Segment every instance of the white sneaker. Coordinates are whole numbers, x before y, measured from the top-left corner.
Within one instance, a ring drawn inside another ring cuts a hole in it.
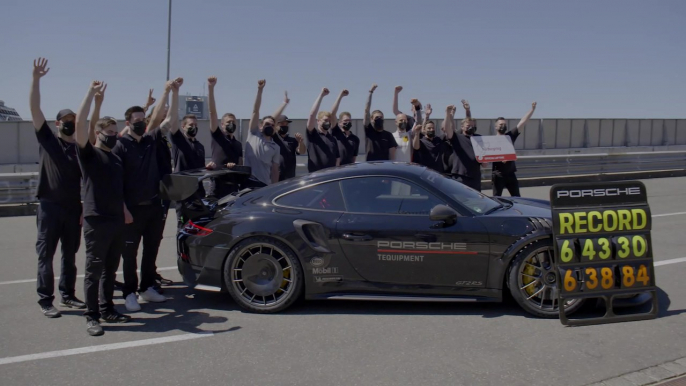
[[[132,312],[140,311],[141,307],[138,302],[135,294],[131,292],[125,299],[125,306],[127,310],[127,311]]]
[[[145,291],[140,293],[140,297],[144,300],[148,302],[164,302],[168,299],[166,297],[160,294],[151,287]]]

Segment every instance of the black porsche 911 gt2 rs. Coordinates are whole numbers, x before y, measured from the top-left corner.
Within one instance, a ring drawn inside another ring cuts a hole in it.
[[[387,162],[370,162],[329,169],[260,188],[245,167],[212,171],[198,170],[176,173],[165,178],[162,191],[167,198],[185,202],[183,216],[185,222],[177,235],[178,266],[185,282],[196,289],[228,292],[241,308],[254,312],[271,313],[284,310],[302,295],[307,299],[353,299],[458,302],[500,302],[507,289],[525,311],[541,317],[559,317],[556,275],[552,265],[551,216],[549,201],[520,198],[490,198],[434,171],[415,164]],[[201,194],[203,180],[212,180],[217,190],[234,191],[219,199]],[[573,299],[564,304],[567,315],[581,307],[583,299]]]

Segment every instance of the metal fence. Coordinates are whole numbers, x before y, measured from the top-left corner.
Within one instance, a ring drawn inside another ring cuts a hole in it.
[[[605,147],[665,146],[686,145],[686,119],[531,119],[514,145],[517,150],[577,149]],[[27,121],[0,122],[0,165],[38,163],[38,147],[32,123]],[[209,120],[200,120],[198,139],[209,149],[210,139]],[[493,119],[477,119],[478,134],[495,134]],[[291,136],[297,132],[305,134],[306,119],[295,119],[291,125]],[[364,130],[361,119],[355,119],[351,130],[364,141]],[[243,142],[247,136],[249,121],[242,119],[237,132]],[[387,130],[394,130],[394,121],[388,118],[385,123]],[[520,119],[508,119],[509,128],[515,127]],[[442,120],[433,120],[439,128]],[[124,121],[119,121],[120,129],[124,127]],[[364,154],[364,145],[360,145],[360,152]]]

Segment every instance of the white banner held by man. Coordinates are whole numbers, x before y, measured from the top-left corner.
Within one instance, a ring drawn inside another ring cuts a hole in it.
[[[471,140],[476,160],[483,163],[489,162],[506,161],[515,161],[517,157],[510,137],[506,135],[494,135],[492,136],[472,136]]]

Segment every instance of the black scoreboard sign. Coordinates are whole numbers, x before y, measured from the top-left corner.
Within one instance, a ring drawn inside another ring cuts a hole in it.
[[[605,298],[606,314],[598,318],[570,320],[565,314],[564,307],[560,307],[560,319],[563,325],[585,325],[656,318],[658,312],[651,237],[651,215],[645,186],[637,181],[607,182],[557,184],[552,187],[550,193],[552,212],[556,270],[558,274],[558,290],[559,304],[565,304],[566,300],[581,298]],[[651,293],[653,306],[650,312],[617,315],[613,309],[613,298],[646,292]]]

